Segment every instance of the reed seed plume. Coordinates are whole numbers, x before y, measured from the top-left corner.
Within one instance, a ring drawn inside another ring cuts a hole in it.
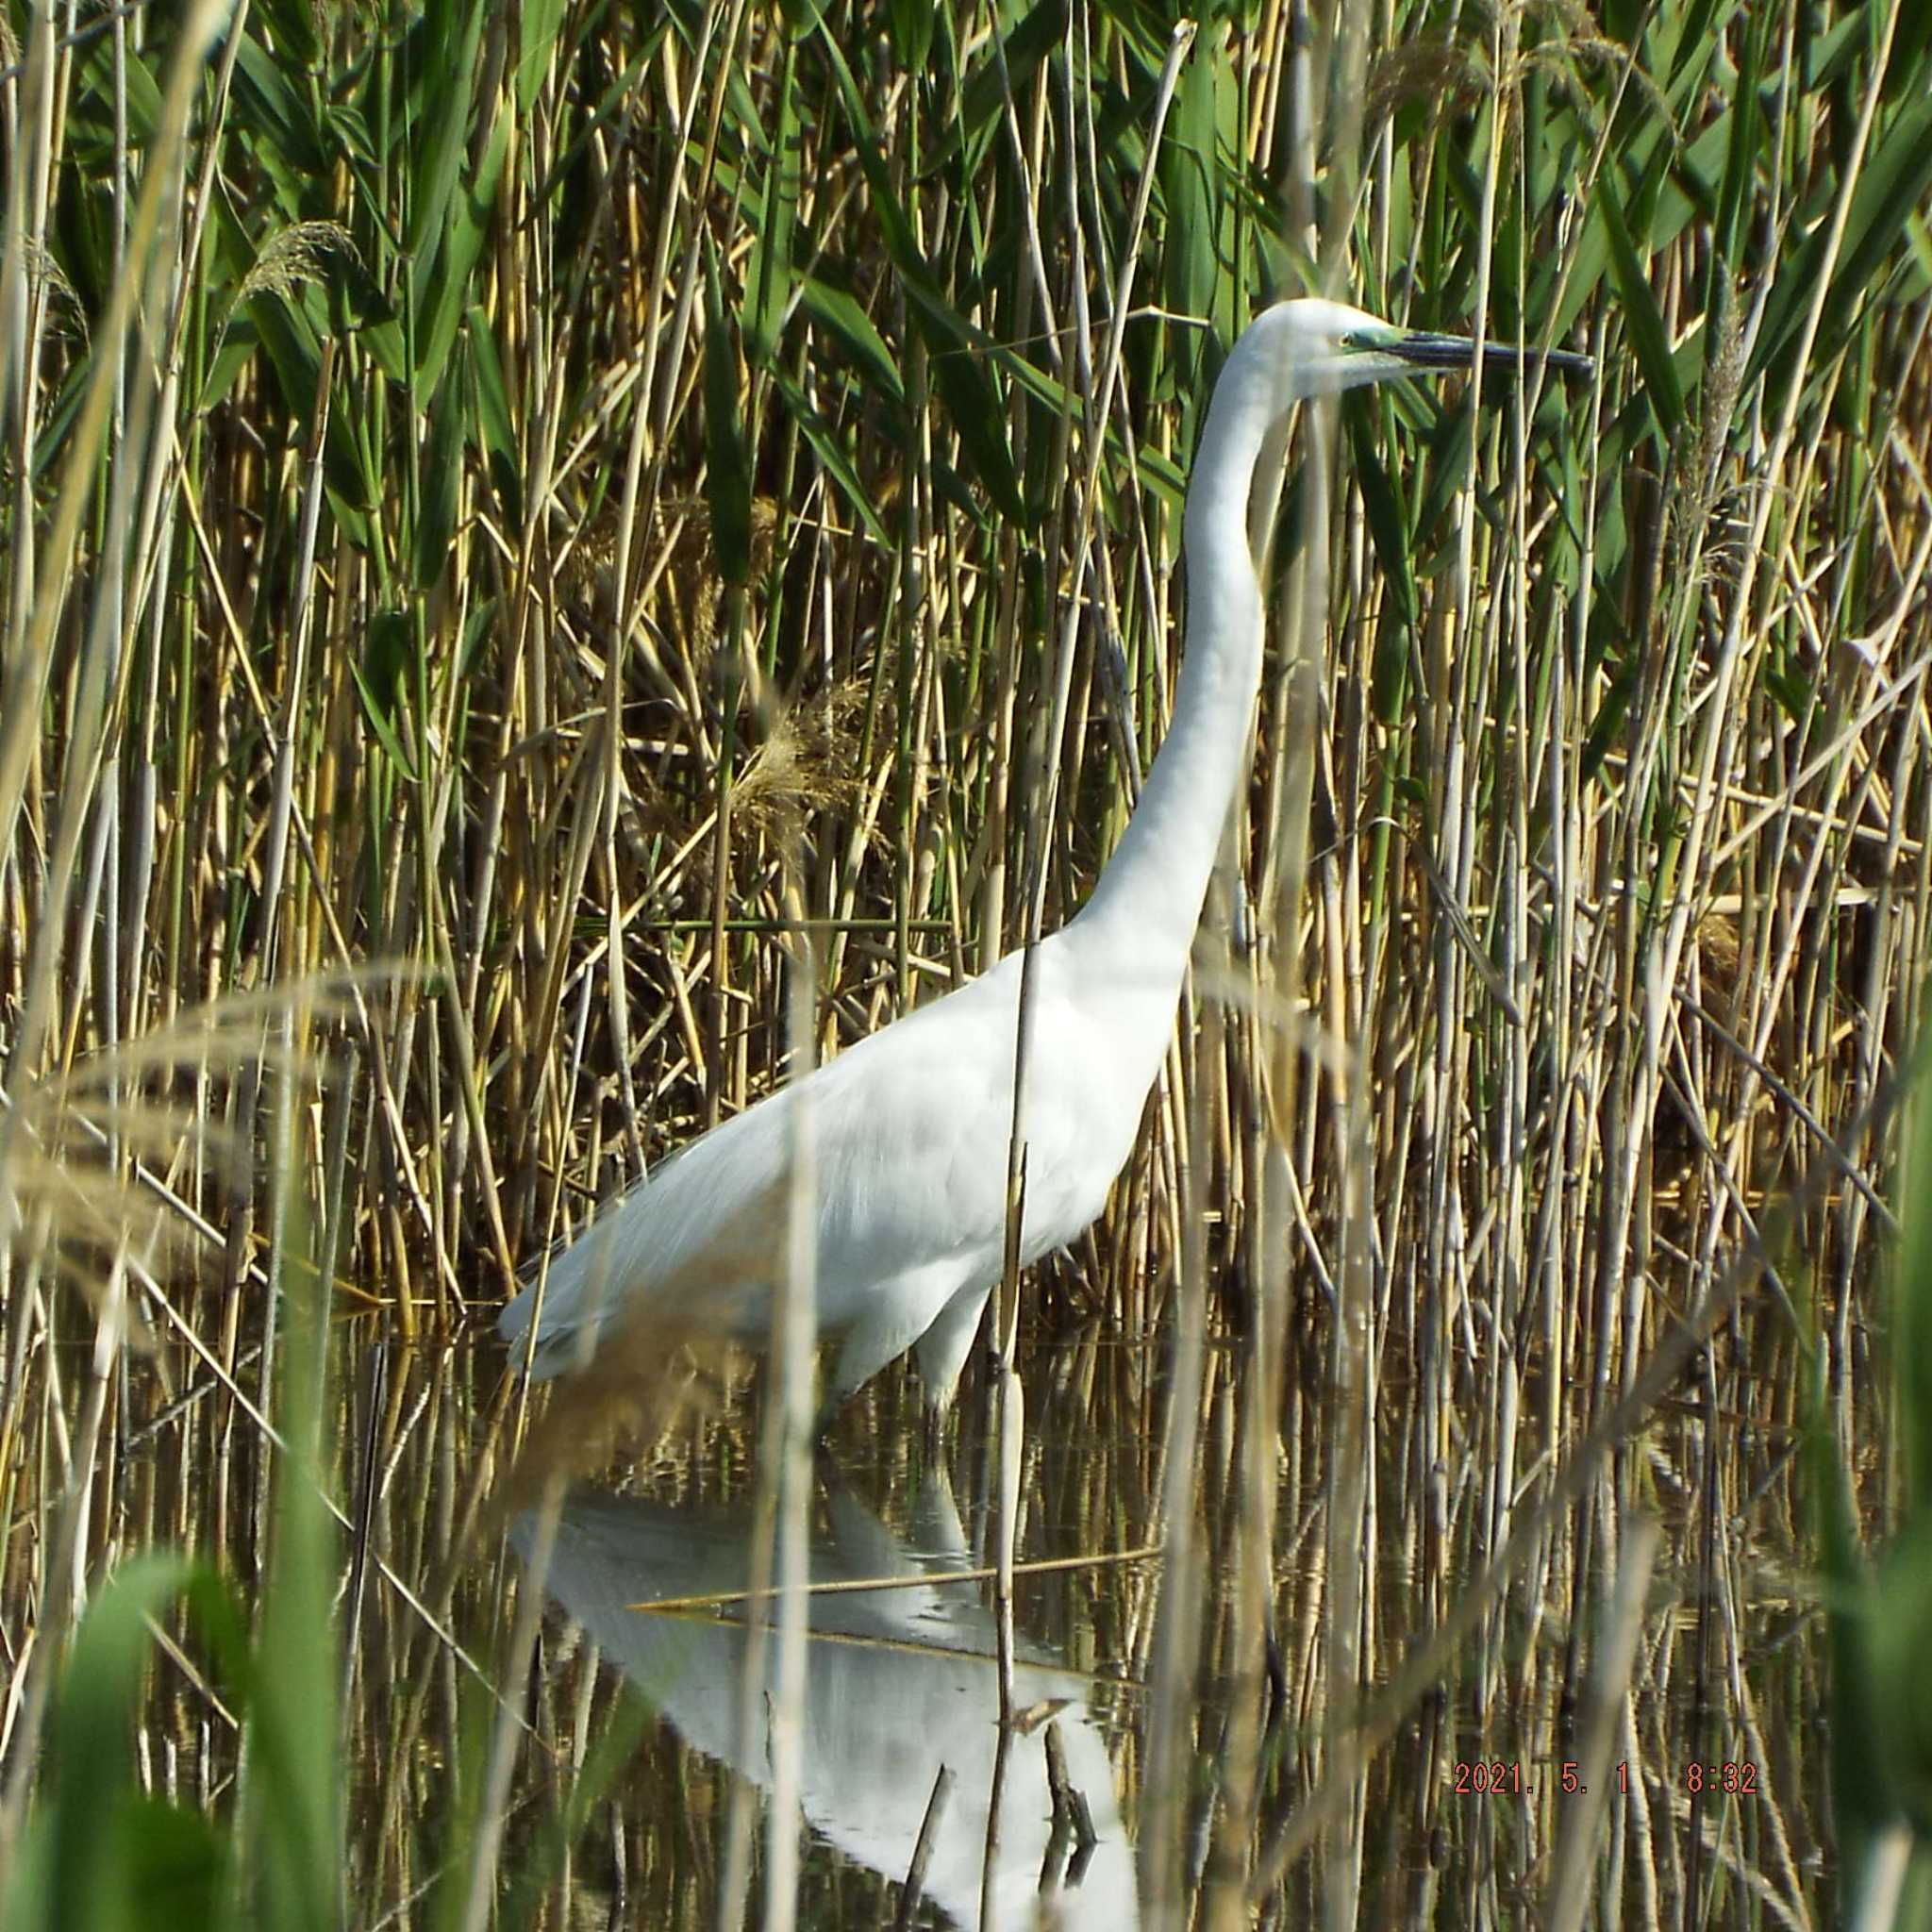
[[[793,700],[774,708],[760,741],[733,786],[732,811],[738,824],[781,848],[803,836],[808,827],[828,813],[849,814],[863,796],[863,774],[858,764],[859,732],[868,695],[863,685],[850,679],[822,695]]]
[[[765,1338],[751,1322],[765,1291],[784,1277],[786,1191],[782,1174],[771,1184],[752,1209],[715,1232],[704,1246],[655,1287],[647,1307],[627,1299],[622,1279],[589,1276],[586,1307],[607,1303],[612,1311],[601,1326],[590,1317],[573,1341],[550,1344],[572,1351],[566,1368],[549,1386],[533,1385],[532,1400],[544,1407],[524,1438],[503,1487],[506,1508],[512,1512],[530,1506],[551,1483],[603,1471],[620,1449],[637,1450],[695,1414],[715,1410],[729,1378],[734,1344],[761,1345]],[[528,1333],[510,1344],[510,1366],[520,1369],[531,1346]],[[594,1223],[575,1238],[596,1243],[599,1232]]]
[[[359,262],[359,255],[349,230],[342,224],[332,221],[303,221],[276,230],[265,241],[255,261],[238,288],[236,298],[238,308],[256,294],[272,293],[290,302],[301,287],[322,281],[326,275],[325,257],[334,252]]]
[[[1401,108],[1418,102],[1425,104],[1431,113],[1447,114],[1462,111],[1481,95],[1486,77],[1471,44],[1440,29],[1431,29],[1379,51],[1371,66],[1363,108],[1364,129],[1374,132]]]
[[[607,1476],[615,1469],[650,1465],[656,1444],[687,1429],[693,1420],[724,1414],[734,1389],[741,1386],[749,1357],[701,1323],[658,1318],[631,1323],[609,1337],[592,1361],[530,1395],[537,1416],[528,1424],[491,1500],[492,1521],[504,1522],[539,1502],[551,1483]]]
[[[60,312],[72,329],[76,343],[84,354],[89,342],[89,322],[86,308],[77,292],[62,269],[57,257],[41,242],[29,241],[23,244],[22,255],[31,284],[59,298]]]
[[[0,1245],[16,1245],[95,1306],[119,1259],[132,1257],[147,1279],[163,1283],[218,1274],[222,1265],[209,1224],[192,1205],[196,1191],[212,1183],[234,1196],[249,1192],[259,1150],[252,1133],[236,1120],[230,1103],[239,1086],[268,1072],[285,1080],[311,1080],[323,1056],[322,1037],[352,1018],[362,990],[399,977],[392,972],[369,969],[227,994],[0,1096]],[[127,1315],[129,1341],[144,1348],[154,1340],[144,1310],[135,1305]],[[300,1016],[299,1035],[287,1024]]]

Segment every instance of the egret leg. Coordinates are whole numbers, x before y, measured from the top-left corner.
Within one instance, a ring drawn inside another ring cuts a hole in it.
[[[832,1431],[842,1402],[837,1394],[828,1391],[822,1400],[812,1421],[812,1441],[815,1457],[824,1458],[830,1455]]]
[[[925,1467],[929,1470],[943,1467],[946,1424],[951,1413],[951,1391],[947,1391],[947,1398],[942,1403],[927,1399],[923,1406],[923,1448]]]
[[[973,1346],[990,1293],[990,1283],[970,1283],[954,1293],[914,1346],[928,1407],[943,1413],[950,1404],[967,1356]]]
[[[847,1321],[831,1379],[835,1395],[841,1399],[852,1393],[934,1327],[933,1311],[943,1321],[958,1279],[958,1264],[950,1261],[918,1268],[874,1284],[868,1294],[866,1311]],[[947,1386],[956,1378],[964,1345],[951,1366]],[[922,1344],[921,1363],[924,1370],[927,1357]]]

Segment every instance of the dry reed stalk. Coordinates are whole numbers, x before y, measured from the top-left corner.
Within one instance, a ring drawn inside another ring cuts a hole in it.
[[[1205,1669],[1256,1682],[1256,1605],[1265,1598],[1301,1728],[1224,1827],[1231,1865],[1320,1769],[1332,1674],[1369,1679],[1408,1648],[1412,1573],[1432,1624],[1518,1535],[1538,1486],[1746,1248],[1789,1224],[1762,1294],[1715,1338],[1692,1403],[1657,1407],[1521,1553],[1502,1604],[1440,1674],[1441,1765],[1473,1740],[1504,1748],[1590,1679],[1591,1610],[1616,1574],[1620,1511],[1656,1490],[1676,1566],[1712,1578],[1706,1612],[1644,1649],[1624,1748],[1656,1763],[1673,1736],[1648,1701],[1707,1682],[1763,1703],[1757,1568],[1726,1569],[1709,1525],[1739,1515],[1754,1540],[1803,1547],[1793,1449],[1815,1363],[1874,1519],[1895,1506],[1895,1466],[1874,1453],[1873,1261],[1889,1241],[1890,1138],[1865,1123],[1918,1019],[1931,919],[1924,661],[1912,629],[1932,554],[1926,313],[1904,256],[1864,250],[1860,181],[1891,180],[1904,95],[1853,48],[1837,94],[1815,90],[1792,19],[1731,20],[1695,83],[1653,72],[1660,43],[1607,53],[1587,22],[1485,18],[1418,44],[1407,8],[1374,30],[1360,141],[1343,137],[1318,220],[1313,165],[1290,166],[1331,95],[1324,19],[1274,4],[1242,34],[1195,47],[1175,108],[1213,136],[1151,158],[1135,122],[1165,51],[1129,42],[1113,16],[1079,15],[1044,48],[1005,36],[917,65],[875,34],[855,75],[917,262],[884,241],[891,210],[867,171],[817,45],[751,13],[627,46],[567,8],[564,33],[526,75],[497,37],[459,121],[470,159],[508,112],[498,199],[458,318],[450,539],[417,554],[443,401],[413,357],[425,308],[396,238],[425,175],[326,132],[336,159],[291,176],[243,42],[288,66],[278,24],[242,10],[197,95],[176,165],[138,125],[116,128],[108,62],[32,13],[22,72],[0,82],[13,148],[1,267],[0,393],[5,393],[8,838],[0,844],[0,1027],[76,1067],[216,991],[370,956],[421,962],[425,975],[368,1000],[366,1110],[297,1141],[307,1189],[340,1147],[343,1303],[429,1344],[593,1202],[776,1074],[783,1044],[783,824],[752,825],[742,808],[769,726],[720,674],[790,702],[862,691],[856,802],[827,787],[809,835],[805,910],[828,935],[815,1037],[827,1051],[984,963],[1027,924],[1029,839],[1054,917],[1074,905],[1129,808],[1172,687],[1172,508],[1207,374],[1167,316],[1211,312],[1224,331],[1281,265],[1257,266],[1260,231],[1279,228],[1385,313],[1563,331],[1583,300],[1605,375],[1574,430],[1546,396],[1458,442],[1458,403],[1347,412],[1323,624],[1307,901],[1282,905],[1296,729],[1284,681],[1270,692],[1233,900],[1241,971],[1250,967],[1254,891],[1279,964],[1360,1058],[1301,1083],[1260,1124],[1274,1024],[1253,1003],[1182,1033],[1144,1144],[1091,1244],[1037,1291],[1043,1325],[1164,1334],[1184,1304],[1172,1265],[1199,1243],[1207,1368],[1196,1544],[1224,1574],[1236,1561],[1237,1471],[1265,1447],[1279,1486],[1275,1527],[1241,1544],[1249,1607],[1239,1633],[1209,1614]],[[179,1290],[129,1278],[167,1338],[152,1362],[116,1352],[108,1380],[75,1372],[94,1319],[57,1287],[63,1250],[33,1239],[1,1261],[0,1597],[44,1641],[62,1497],[85,1483],[90,1576],[122,1551],[174,1540],[252,1574],[263,1551],[268,1255],[203,1141],[157,1148],[109,1108],[111,1158],[166,1215],[231,1239],[228,1266]],[[395,1721],[364,1714],[352,1749],[379,1787],[378,1890],[403,1899],[436,1862],[401,1824],[422,1810],[482,1595],[457,1553],[475,1510],[490,1364],[403,1353],[381,1396],[348,1387],[343,1440],[368,1442],[362,1681],[401,1682]],[[739,608],[708,631],[698,299],[714,251],[726,291],[749,287],[776,107],[790,86],[799,276],[769,362],[747,361],[735,403],[780,522]],[[1028,1519],[1059,1512],[1137,1546],[1158,1520],[1157,1382],[1115,1341],[1055,1357],[1046,1400],[1135,1445],[1073,1465],[1037,1438],[1022,1461]],[[1745,1823],[1756,1838],[1686,1840],[1665,1792],[1638,1788],[1612,1807],[1605,1895],[1658,1900],[1749,1841],[1780,1897],[1799,1897],[1807,1800]],[[102,259],[142,260],[140,186],[179,195],[151,343],[125,358],[106,277],[74,243],[76,185],[99,185]],[[223,1722],[198,1688],[159,1687],[144,1733],[158,1788],[219,1791]],[[399,321],[354,310],[347,255],[325,283],[238,296],[250,268],[305,223],[344,231]],[[1781,133],[1754,148],[1739,205],[1747,253],[1712,215],[1708,147],[1740,74]],[[1334,1297],[1366,1257],[1365,1457],[1328,1426]],[[378,69],[420,137],[427,103],[346,17],[319,44],[325,116]],[[1359,1485],[1360,1654],[1324,1663],[1324,1592]],[[1283,1331],[1273,1425],[1234,1372],[1256,1283]],[[1098,303],[1137,256],[1143,306],[1110,379],[1086,353]],[[1143,1578],[1104,1605],[1106,1642],[1142,1658],[1153,1636]],[[599,604],[574,561],[629,517],[618,601]],[[739,1440],[717,1414],[668,1431],[681,1481]],[[908,1453],[883,1441],[904,1395],[876,1390],[858,1446],[891,1483]],[[1349,1897],[1343,1840],[1293,1870],[1296,1900]],[[1021,483],[1024,519],[996,501],[980,430],[993,426]],[[1634,283],[1603,265],[1603,202],[1633,223]],[[1823,1148],[1828,1188],[1793,1223],[1770,1212]],[[99,462],[70,469],[97,351]],[[1684,406],[1639,349],[1649,300]],[[123,66],[158,62],[133,19],[109,22]],[[192,1106],[238,1112],[212,1071],[184,1076]],[[1407,1773],[1369,1753],[1363,1818]],[[1522,1807],[1522,1843],[1547,1849],[1560,1814]],[[948,388],[963,363],[986,379],[975,418]],[[1460,1855],[1457,1814],[1416,1787]]]

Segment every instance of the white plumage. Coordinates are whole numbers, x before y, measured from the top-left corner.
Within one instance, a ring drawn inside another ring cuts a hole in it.
[[[978,979],[900,1019],[674,1155],[549,1262],[531,1367],[546,1376],[591,1354],[612,1327],[660,1321],[675,1333],[709,1330],[755,1344],[768,1334],[794,1108],[808,1105],[816,1170],[818,1323],[839,1348],[829,1392],[841,1399],[913,1346],[930,1404],[948,1402],[1003,1257],[1021,953],[1010,954]],[[1240,338],[1218,382],[1192,471],[1186,515],[1189,618],[1174,718],[1124,838],[1080,914],[1039,947],[1026,1094],[1027,1179],[1023,1261],[1070,1242],[1096,1218],[1128,1157],[1173,1028],[1179,990],[1229,804],[1247,769],[1249,724],[1261,668],[1264,613],[1247,531],[1250,490],[1264,441],[1298,399],[1422,370],[1469,365],[1472,342],[1403,331],[1341,305],[1301,299],[1265,310]],[[535,1281],[502,1311],[500,1333],[522,1343],[539,1301]],[[1514,350],[1489,352],[1514,368]]]

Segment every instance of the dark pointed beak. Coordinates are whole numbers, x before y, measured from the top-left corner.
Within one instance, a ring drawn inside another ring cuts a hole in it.
[[[1474,365],[1477,345],[1469,338],[1416,331],[1388,343],[1386,352],[1424,369],[1469,369]],[[1588,356],[1562,350],[1520,349],[1515,343],[1490,341],[1482,345],[1483,369],[1511,375],[1539,366],[1588,375],[1593,373],[1593,359]]]

